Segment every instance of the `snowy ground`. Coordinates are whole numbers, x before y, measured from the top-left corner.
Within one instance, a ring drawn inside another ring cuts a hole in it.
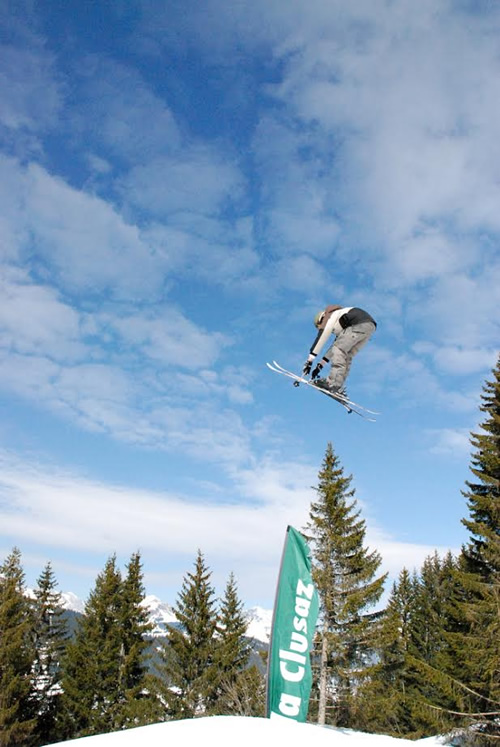
[[[186,746],[197,745],[204,747],[215,747],[257,745],[261,747],[284,745],[288,747],[303,747],[311,744],[315,747],[354,747],[359,744],[363,747],[396,747],[403,744],[409,745],[411,741],[384,736],[368,734],[347,730],[324,728],[309,724],[297,723],[291,720],[279,717],[270,719],[219,716],[162,723],[109,734],[87,737],[60,743],[68,745],[74,744],[83,747],[163,747],[177,744]],[[441,747],[449,743],[437,736],[412,743],[427,747]]]

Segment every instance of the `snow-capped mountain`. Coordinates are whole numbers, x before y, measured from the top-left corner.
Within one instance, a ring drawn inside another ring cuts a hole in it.
[[[150,622],[154,625],[151,635],[160,637],[165,635],[166,627],[177,622],[173,607],[167,603],[163,602],[157,597],[153,595],[147,595],[142,604],[148,611]],[[246,636],[266,644],[269,644],[272,619],[272,610],[267,610],[258,606],[248,609],[245,613],[248,624]],[[84,602],[71,592],[61,592],[62,604],[63,608],[79,613],[84,613]]]
[[[60,594],[62,602],[62,606],[64,609],[71,610],[78,613],[83,613],[85,606],[84,602],[80,599],[72,592],[61,592]]]
[[[176,616],[172,607],[166,603],[162,602],[159,598],[153,595],[147,595],[143,601],[142,606],[146,608],[149,614],[149,620],[154,626],[151,635],[156,636],[164,636],[166,628],[169,624],[173,624],[177,622]]]
[[[272,623],[272,610],[267,610],[259,606],[255,606],[246,611],[246,617],[248,622],[248,626],[246,635],[250,638],[255,639],[267,644],[269,643]]]
[[[77,595],[72,592],[58,592],[62,603],[61,605],[63,609],[69,610],[78,613],[83,613],[85,608],[85,604]],[[27,586],[26,591],[26,596],[31,599],[35,599],[36,597],[35,590]]]

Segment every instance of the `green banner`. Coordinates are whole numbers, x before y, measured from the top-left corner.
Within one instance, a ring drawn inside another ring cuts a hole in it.
[[[310,653],[318,612],[318,599],[316,590],[312,582],[309,548],[303,536],[290,525],[287,531],[279,576],[274,609],[268,665],[267,692],[267,717],[276,714],[302,722],[306,721],[312,680]]]

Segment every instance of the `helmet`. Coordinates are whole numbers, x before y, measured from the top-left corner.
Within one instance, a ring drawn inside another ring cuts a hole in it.
[[[325,310],[323,309],[316,314],[314,318],[314,325],[318,328],[319,328],[323,319],[325,314]]]

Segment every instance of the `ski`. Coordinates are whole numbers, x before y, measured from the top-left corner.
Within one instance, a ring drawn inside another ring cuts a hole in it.
[[[318,387],[315,386],[313,382],[302,377],[300,377],[284,368],[274,360],[273,365],[277,371],[298,379],[301,383],[305,383],[317,389],[319,389],[338,401],[354,406],[368,413],[379,416],[380,412],[374,411],[340,394],[334,394],[326,390],[322,390]]]
[[[273,365],[266,363],[267,367],[274,372],[287,376],[294,381],[294,386],[298,386],[304,384],[317,390],[334,400],[344,407],[348,413],[354,412],[356,414],[371,422],[376,422],[374,418],[369,417],[368,413],[373,414],[379,414],[339,395],[334,394],[318,387],[308,380],[285,369],[273,360]]]
[[[366,414],[349,405],[347,401],[344,401],[331,393],[316,386],[305,379],[285,370],[281,370],[281,367],[277,368],[268,363],[266,363],[269,369],[277,373],[287,376],[293,380],[294,386],[298,386],[302,383],[319,391],[337,402],[349,413],[353,412],[361,417],[375,423],[375,419],[370,417]]]

